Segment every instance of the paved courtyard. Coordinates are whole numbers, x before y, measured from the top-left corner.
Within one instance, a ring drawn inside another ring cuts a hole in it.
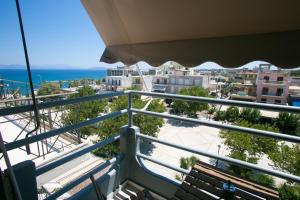
[[[176,121],[172,120],[165,120],[166,122],[164,126],[160,130],[158,134],[158,138],[162,140],[181,145],[197,150],[199,150],[215,154],[218,154],[218,145],[222,145],[219,152],[220,155],[224,156],[228,155],[230,151],[227,147],[222,144],[222,140],[219,136],[220,129],[199,125],[189,124]],[[215,163],[215,161],[210,158],[203,156],[201,156],[184,151],[164,145],[156,143],[153,143],[154,147],[150,153],[151,157],[175,166],[180,166],[180,157],[188,157],[194,155],[202,161],[209,163]],[[145,161],[145,165],[150,169],[156,173],[161,174],[170,178],[174,178],[176,174],[180,174],[179,173],[148,161]],[[271,169],[268,163],[271,163],[265,155],[259,160],[258,165],[260,166]]]

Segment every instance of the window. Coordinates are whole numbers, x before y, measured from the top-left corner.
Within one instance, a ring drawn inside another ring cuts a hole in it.
[[[268,88],[266,88],[264,87],[262,91],[263,96],[264,95],[268,95]]]
[[[283,88],[277,88],[276,96],[282,96],[283,94]]]
[[[200,86],[200,80],[195,80],[195,85]]]
[[[184,82],[183,78],[180,78],[179,80],[179,84],[182,85],[183,85],[183,80]]]
[[[281,104],[281,100],[275,100],[276,105],[277,104]]]
[[[164,84],[167,84],[167,79],[164,79]]]
[[[158,79],[156,79],[156,83],[159,84],[160,84],[160,80]]]
[[[266,99],[264,97],[263,99],[262,97],[261,102],[266,103]]]
[[[121,80],[119,80],[119,87],[121,84]]]
[[[283,77],[277,77],[277,81],[283,81]]]
[[[171,78],[171,83],[174,84],[175,84],[175,78]]]
[[[184,82],[185,85],[189,85],[189,79],[185,79]]]
[[[264,76],[264,80],[269,81],[269,76]]]

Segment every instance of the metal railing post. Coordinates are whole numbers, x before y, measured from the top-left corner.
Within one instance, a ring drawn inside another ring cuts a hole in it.
[[[132,107],[132,94],[130,91],[128,94],[128,127],[132,127],[133,125],[133,118],[131,109]]]

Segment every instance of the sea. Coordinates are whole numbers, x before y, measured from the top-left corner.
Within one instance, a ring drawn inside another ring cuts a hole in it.
[[[97,79],[103,79],[106,75],[106,70],[100,69],[31,69],[32,77],[35,89],[38,89],[43,82],[53,82],[84,79],[86,78],[99,80]],[[26,69],[0,69],[0,78],[3,79],[12,80],[22,82],[28,82],[28,75]],[[20,88],[23,95],[26,91],[26,85],[20,83],[14,82],[16,83],[10,83],[9,87],[13,87],[11,89]],[[68,85],[64,83],[63,87],[68,87]]]

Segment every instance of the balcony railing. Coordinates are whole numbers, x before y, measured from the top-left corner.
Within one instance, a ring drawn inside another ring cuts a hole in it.
[[[278,85],[282,85],[286,84],[287,81],[283,81],[271,80],[266,80],[262,79],[261,81],[265,84],[271,84]]]
[[[300,143],[300,137],[284,134],[227,124],[206,120],[189,118],[163,113],[159,113],[137,109],[132,107],[132,95],[136,94],[156,97],[215,104],[255,108],[272,111],[295,113],[300,113],[300,108],[296,107],[229,100],[200,97],[158,93],[135,91],[126,91],[124,92],[116,92],[78,98],[48,102],[38,104],[38,109],[43,109],[57,106],[61,106],[96,100],[124,95],[128,95],[128,108],[126,109],[99,116],[95,118],[49,131],[39,135],[35,135],[6,144],[1,148],[1,152],[7,156],[8,151],[42,140],[76,129],[103,121],[108,119],[126,114],[128,115],[128,125],[122,128],[120,132],[104,140],[63,157],[57,160],[35,169],[34,175],[39,176],[80,156],[107,145],[118,140],[120,141],[120,154],[116,157],[109,160],[75,180],[71,182],[46,198],[48,200],[57,198],[90,177],[92,175],[108,167],[111,169],[99,178],[97,182],[101,185],[105,184],[106,196],[112,195],[114,191],[118,190],[119,185],[127,180],[131,180],[167,198],[171,198],[180,183],[174,179],[170,179],[163,175],[152,171],[143,164],[144,159],[149,161],[187,175],[189,171],[170,164],[141,153],[139,149],[140,140],[148,140],[196,154],[224,161],[242,167],[255,170],[288,180],[300,183],[300,177],[295,175],[276,170],[264,168],[254,164],[224,156],[210,153],[201,150],[197,150],[181,145],[174,144],[170,142],[145,135],[139,132],[138,128],[133,125],[133,114],[136,113],[187,122],[223,129],[238,131],[244,134],[249,134],[277,139],[296,143]],[[0,116],[10,115],[24,112],[33,111],[33,105],[25,105],[9,108],[1,109]],[[91,199],[92,187],[85,189],[74,195],[73,199]],[[14,190],[19,191],[18,186]]]

